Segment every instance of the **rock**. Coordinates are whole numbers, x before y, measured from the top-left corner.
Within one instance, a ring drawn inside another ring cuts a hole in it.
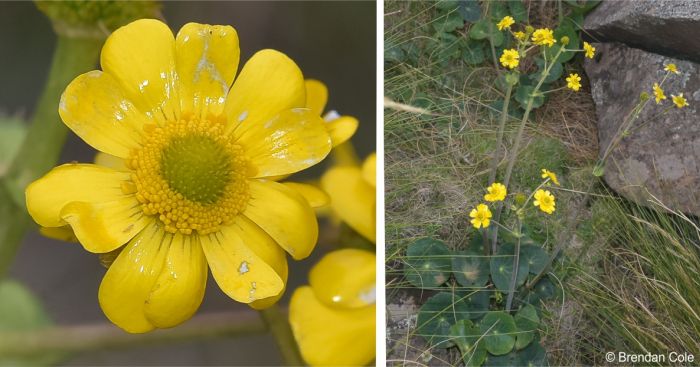
[[[609,0],[603,2],[586,17],[583,29],[590,34],[594,40],[604,42],[609,41],[620,42],[650,51],[700,62],[700,5],[700,1],[694,0],[667,1],[655,0],[625,0],[615,1]]]
[[[584,67],[589,78],[598,118],[598,130],[601,158],[610,144],[625,118],[634,108],[640,99],[640,93],[647,92],[650,96],[646,106],[632,125],[629,133],[612,151],[605,167],[605,180],[616,192],[647,206],[652,195],[669,207],[700,216],[700,126],[698,111],[700,104],[700,64],[669,58],[616,43],[594,44],[599,54],[594,60],[586,60]],[[668,99],[657,105],[654,100],[651,86],[656,82],[661,83],[665,75],[664,64],[676,63],[681,75],[670,74],[662,86]],[[681,109],[676,108],[671,101],[671,94],[683,93],[689,105]]]

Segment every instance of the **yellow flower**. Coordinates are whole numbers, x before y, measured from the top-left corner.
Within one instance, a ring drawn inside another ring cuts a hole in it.
[[[518,32],[514,32],[513,35],[515,38],[521,41],[522,41],[526,40],[526,36],[527,37],[525,33],[521,31],[516,31]]]
[[[497,28],[498,26],[499,31],[502,31],[504,29],[510,29],[511,25],[515,24],[515,20],[510,16],[505,16],[502,20],[497,23]]]
[[[675,74],[679,74],[679,72],[676,65],[672,63],[666,64],[664,70]]]
[[[664,92],[658,83],[654,83],[653,88],[653,92],[655,97],[655,101],[658,105],[661,101],[666,99]]]
[[[490,225],[490,219],[493,215],[487,205],[483,204],[478,204],[476,209],[472,209],[470,213],[470,217],[473,218],[471,222],[474,227],[478,229],[483,227],[484,229]]]
[[[502,56],[500,57],[500,61],[503,66],[512,69],[517,67],[519,63],[519,54],[517,50],[513,49],[506,49],[505,51],[504,49]]]
[[[313,209],[298,190],[266,178],[296,173],[321,161],[332,147],[323,119],[306,108],[304,76],[294,62],[278,51],[264,50],[254,54],[234,81],[240,55],[237,33],[232,27],[186,23],[175,38],[169,28],[160,21],[145,18],[114,31],[103,46],[100,63],[104,71],[92,71],[76,77],[63,92],[58,111],[64,123],[91,146],[116,158],[115,169],[95,164],[69,164],[58,166],[26,189],[27,209],[35,221],[43,227],[58,228],[69,225],[85,250],[95,253],[121,252],[105,274],[97,297],[106,316],[123,330],[138,333],[177,325],[191,317],[202,302],[209,268],[220,288],[232,299],[258,308],[268,306],[280,297],[286,285],[287,267],[285,251],[297,260],[309,256],[317,241],[318,227]]]
[[[560,184],[557,177],[555,173],[543,168],[541,171],[542,171],[542,175],[541,176],[543,179],[548,178],[559,187]]]
[[[491,202],[499,201],[503,201],[507,194],[507,190],[504,184],[498,183],[494,183],[487,188],[488,194],[484,195],[484,200]]]
[[[585,57],[591,58],[592,59],[593,58],[595,54],[596,48],[591,45],[590,43],[586,42],[585,41],[583,46],[585,53]]]
[[[551,214],[555,211],[555,198],[550,192],[545,190],[540,189],[536,191],[534,196],[535,200],[534,205],[540,208],[540,210],[546,213]]]
[[[376,154],[374,153],[365,159],[362,167],[348,166],[338,166],[330,169],[321,177],[321,187],[329,194],[332,211],[353,229],[372,242],[376,244]]]
[[[547,28],[542,28],[544,29],[539,29],[535,30],[531,38],[533,43],[537,45],[545,45],[551,48],[556,42],[553,36],[553,31]]]
[[[359,123],[355,117],[343,115],[339,115],[336,111],[332,110],[323,115],[326,123],[326,127],[332,141],[333,148],[348,140],[356,131]],[[328,91],[326,86],[320,81],[311,79],[307,79],[305,83],[306,89],[306,96],[307,100],[306,105],[316,115],[322,115],[328,99]]]
[[[376,256],[372,252],[356,249],[343,249],[326,254],[312,269],[309,275],[309,286],[303,286],[295,290],[290,302],[289,320],[303,359],[312,366],[326,365],[343,366],[363,366],[369,364],[375,357],[376,292],[375,267]]]
[[[580,89],[581,85],[580,80],[581,82],[581,78],[578,74],[574,73],[571,73],[566,79],[567,83],[567,87],[577,92]]]
[[[672,99],[673,103],[678,107],[676,108],[682,108],[688,105],[687,102],[687,100],[683,97],[683,93],[678,94],[680,95],[672,95]]]

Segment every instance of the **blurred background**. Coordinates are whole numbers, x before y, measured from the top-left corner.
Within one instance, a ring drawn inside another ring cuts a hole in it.
[[[376,4],[370,1],[335,2],[165,2],[162,7],[162,14],[175,34],[183,24],[190,22],[232,25],[239,33],[241,52],[241,65],[256,51],[265,48],[277,49],[287,54],[300,66],[306,77],[322,80],[329,88],[329,102],[326,108],[359,118],[360,126],[352,141],[361,159],[375,150]],[[39,236],[34,229],[26,237],[10,270],[10,278],[21,281],[39,297],[55,323],[73,325],[107,321],[98,305],[97,291],[105,270],[94,255],[84,251],[80,245],[52,240]],[[0,7],[0,100],[0,114],[30,118],[46,77],[56,37],[47,18],[30,2],[1,2]],[[257,335],[212,341],[197,341],[157,346],[144,346],[108,351],[95,351],[72,357],[64,363],[69,365],[278,365],[282,362],[271,335]],[[290,261],[290,276],[286,295],[280,303],[286,307],[290,294],[297,286],[307,283],[307,271],[322,255],[334,246],[322,237],[316,251],[308,258],[300,262]],[[208,290],[198,314],[231,310],[249,310],[247,306],[236,303],[223,294],[209,276]],[[96,152],[71,133],[64,148],[60,163],[72,161],[91,162]],[[302,178],[318,177],[328,163],[324,162]]]

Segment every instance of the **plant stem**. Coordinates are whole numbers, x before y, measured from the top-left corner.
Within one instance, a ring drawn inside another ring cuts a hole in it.
[[[95,67],[102,42],[102,39],[80,38],[70,38],[59,35],[53,57],[48,78],[33,117],[25,139],[8,170],[6,175],[0,179],[0,261],[0,279],[6,273],[26,230],[31,222],[25,210],[24,191],[27,185],[48,171],[57,162],[68,131],[58,115],[58,104],[63,90],[74,77]]]
[[[498,128],[496,143],[496,149],[492,158],[490,166],[490,173],[488,183],[489,184],[493,183],[496,179],[498,163],[501,153],[501,147],[506,123],[508,115],[509,104],[511,97],[513,87],[509,82],[508,85],[503,106]]]
[[[73,326],[60,326],[32,331],[12,332],[0,332],[0,356],[7,357],[33,356],[52,353],[71,353],[98,350],[124,348],[135,346],[162,344],[195,339],[199,340],[238,336],[246,336],[257,333],[264,333],[266,329],[265,325],[253,312],[246,311],[234,313],[216,313],[197,316],[188,322],[176,328],[155,331],[143,334],[128,334],[108,323],[101,323]]]
[[[300,366],[305,365],[301,356],[289,323],[285,314],[280,311],[277,305],[273,305],[273,306],[259,311],[261,317],[274,337],[277,345],[279,348],[287,366]]]
[[[518,273],[520,256],[520,249],[521,241],[522,233],[521,235],[522,227],[522,222],[519,217],[518,222],[518,234],[516,243],[515,247],[515,251],[513,263],[513,269],[510,282],[506,305],[506,312],[510,312],[515,291],[515,287]]]

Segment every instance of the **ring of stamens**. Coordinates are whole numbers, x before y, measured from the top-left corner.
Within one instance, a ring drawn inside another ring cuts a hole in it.
[[[246,207],[249,197],[246,175],[248,164],[241,147],[231,141],[224,133],[224,127],[222,123],[207,120],[185,119],[175,122],[169,122],[161,126],[150,125],[144,129],[146,134],[145,143],[138,149],[134,150],[126,161],[127,167],[133,170],[131,182],[126,182],[122,187],[123,191],[135,193],[137,199],[141,204],[143,212],[148,215],[157,216],[167,232],[189,234],[195,231],[200,234],[206,234],[218,230],[220,226],[230,223]]]

